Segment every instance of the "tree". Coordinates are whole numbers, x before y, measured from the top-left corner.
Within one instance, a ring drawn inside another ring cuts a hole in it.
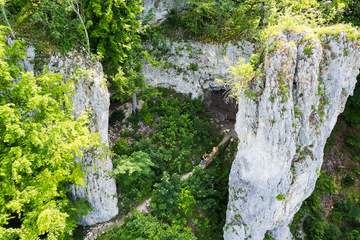
[[[1,25],[0,30],[0,185],[0,239],[38,239],[41,235],[41,239],[63,239],[68,236],[76,225],[77,210],[74,204],[68,198],[68,184],[83,184],[83,175],[81,166],[74,161],[76,157],[82,156],[83,151],[92,144],[98,142],[98,136],[90,133],[87,125],[88,121],[86,115],[74,119],[72,115],[72,104],[71,97],[74,89],[73,84],[70,80],[64,81],[60,74],[44,73],[38,76],[23,71],[21,61],[24,56],[23,45],[17,41],[11,46],[6,45],[6,29]]]
[[[85,16],[88,20],[86,25],[90,34],[90,40],[92,51],[101,57],[105,72],[113,79],[111,88],[112,92],[112,98],[119,100],[123,100],[128,98],[137,91],[135,90],[143,85],[143,79],[139,73],[142,66],[142,62],[143,52],[140,35],[141,31],[141,22],[140,15],[142,11],[142,0],[84,0],[85,12]]]

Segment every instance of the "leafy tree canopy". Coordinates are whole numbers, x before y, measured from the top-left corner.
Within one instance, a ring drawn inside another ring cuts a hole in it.
[[[24,38],[35,44],[39,56],[57,51],[65,53],[72,49],[77,48],[81,46],[99,57],[103,63],[104,69],[112,81],[111,82],[112,97],[116,99],[124,99],[137,90],[137,87],[142,85],[142,77],[138,74],[142,65],[142,58],[143,54],[140,35],[141,33],[141,24],[140,15],[142,11],[142,0],[136,0],[20,0],[8,1],[2,0],[4,13],[0,18],[5,24],[7,17],[11,26],[12,26],[18,37]],[[124,86],[131,81],[131,87]]]
[[[73,84],[70,80],[64,81],[60,74],[45,73],[35,77],[32,73],[27,73],[22,70],[23,44],[17,41],[12,46],[8,46],[5,39],[6,31],[2,25],[0,31],[0,239],[36,239],[40,236],[47,239],[62,239],[71,234],[72,229],[76,226],[76,215],[77,209],[67,196],[68,190],[68,184],[83,184],[83,174],[80,165],[75,162],[75,157],[81,157],[83,149],[98,140],[98,136],[89,132],[87,125],[87,116],[82,116],[76,120],[72,116],[72,106],[71,97],[73,93]]]

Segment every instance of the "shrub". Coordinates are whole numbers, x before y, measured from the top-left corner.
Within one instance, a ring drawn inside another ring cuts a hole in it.
[[[112,173],[115,177],[117,181],[119,189],[122,192],[120,205],[123,213],[129,211],[131,207],[136,205],[136,203],[146,198],[150,191],[153,183],[154,175],[152,168],[154,164],[151,160],[148,154],[141,151],[137,151],[132,153],[131,155],[122,155],[118,157],[113,160],[114,168]]]
[[[217,83],[222,84],[226,84],[229,88],[229,93],[228,93],[230,97],[236,98],[239,96],[240,92],[244,92],[248,91],[250,82],[254,80],[259,73],[254,68],[254,64],[253,66],[252,62],[246,63],[244,59],[240,59],[237,65],[233,66],[232,65],[229,69],[230,77],[224,80],[218,79],[217,78]]]
[[[172,224],[169,225],[162,222],[150,215],[146,215],[138,213],[136,213],[131,217],[126,219],[124,225],[120,226],[122,227],[115,228],[109,231],[97,238],[99,240],[106,240],[110,239],[125,240],[141,239],[162,240],[168,239],[191,240],[196,240],[196,237],[191,233],[191,229],[187,227],[183,227],[178,225]]]

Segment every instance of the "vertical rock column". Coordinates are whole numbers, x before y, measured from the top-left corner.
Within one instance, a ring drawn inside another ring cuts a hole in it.
[[[50,70],[61,73],[66,77],[73,77],[77,70],[77,76],[75,80],[75,94],[73,97],[73,114],[76,117],[88,111],[90,115],[90,127],[93,132],[98,132],[103,144],[108,145],[108,123],[110,99],[109,93],[107,89],[101,64],[93,61],[80,54],[74,52],[64,57],[52,57],[49,64]],[[118,212],[116,186],[115,180],[108,175],[112,168],[112,160],[105,154],[101,154],[98,148],[91,151],[86,152],[81,159],[77,159],[83,166],[83,170],[85,174],[85,186],[72,186],[72,191],[74,198],[82,198],[88,201],[93,210],[87,215],[82,217],[79,222],[82,225],[94,225],[94,224],[107,221],[116,216]]]
[[[224,236],[224,240],[243,239],[262,240],[266,232],[271,233],[275,239],[284,240],[292,238],[288,227],[294,215],[299,209],[303,201],[312,193],[322,165],[324,146],[336,122],[338,116],[343,110],[348,96],[353,93],[360,66],[360,46],[358,40],[349,40],[344,33],[330,36],[321,35],[321,41],[317,38],[311,39],[307,37],[309,33],[290,33],[280,35],[272,39],[268,44],[274,44],[274,50],[265,55],[263,70],[264,74],[260,79],[262,91],[261,96],[255,101],[249,99],[241,93],[238,102],[238,110],[235,128],[239,139],[238,151],[231,170],[229,182],[229,198]]]

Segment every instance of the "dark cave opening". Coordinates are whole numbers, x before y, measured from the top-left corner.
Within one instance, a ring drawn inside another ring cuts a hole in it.
[[[226,98],[225,94],[226,94],[225,90],[219,90],[215,91],[209,91],[205,92],[204,97],[204,101],[206,110],[210,113],[216,124],[221,130],[227,129],[234,130],[236,120],[236,116],[238,109],[238,104],[234,99]]]

